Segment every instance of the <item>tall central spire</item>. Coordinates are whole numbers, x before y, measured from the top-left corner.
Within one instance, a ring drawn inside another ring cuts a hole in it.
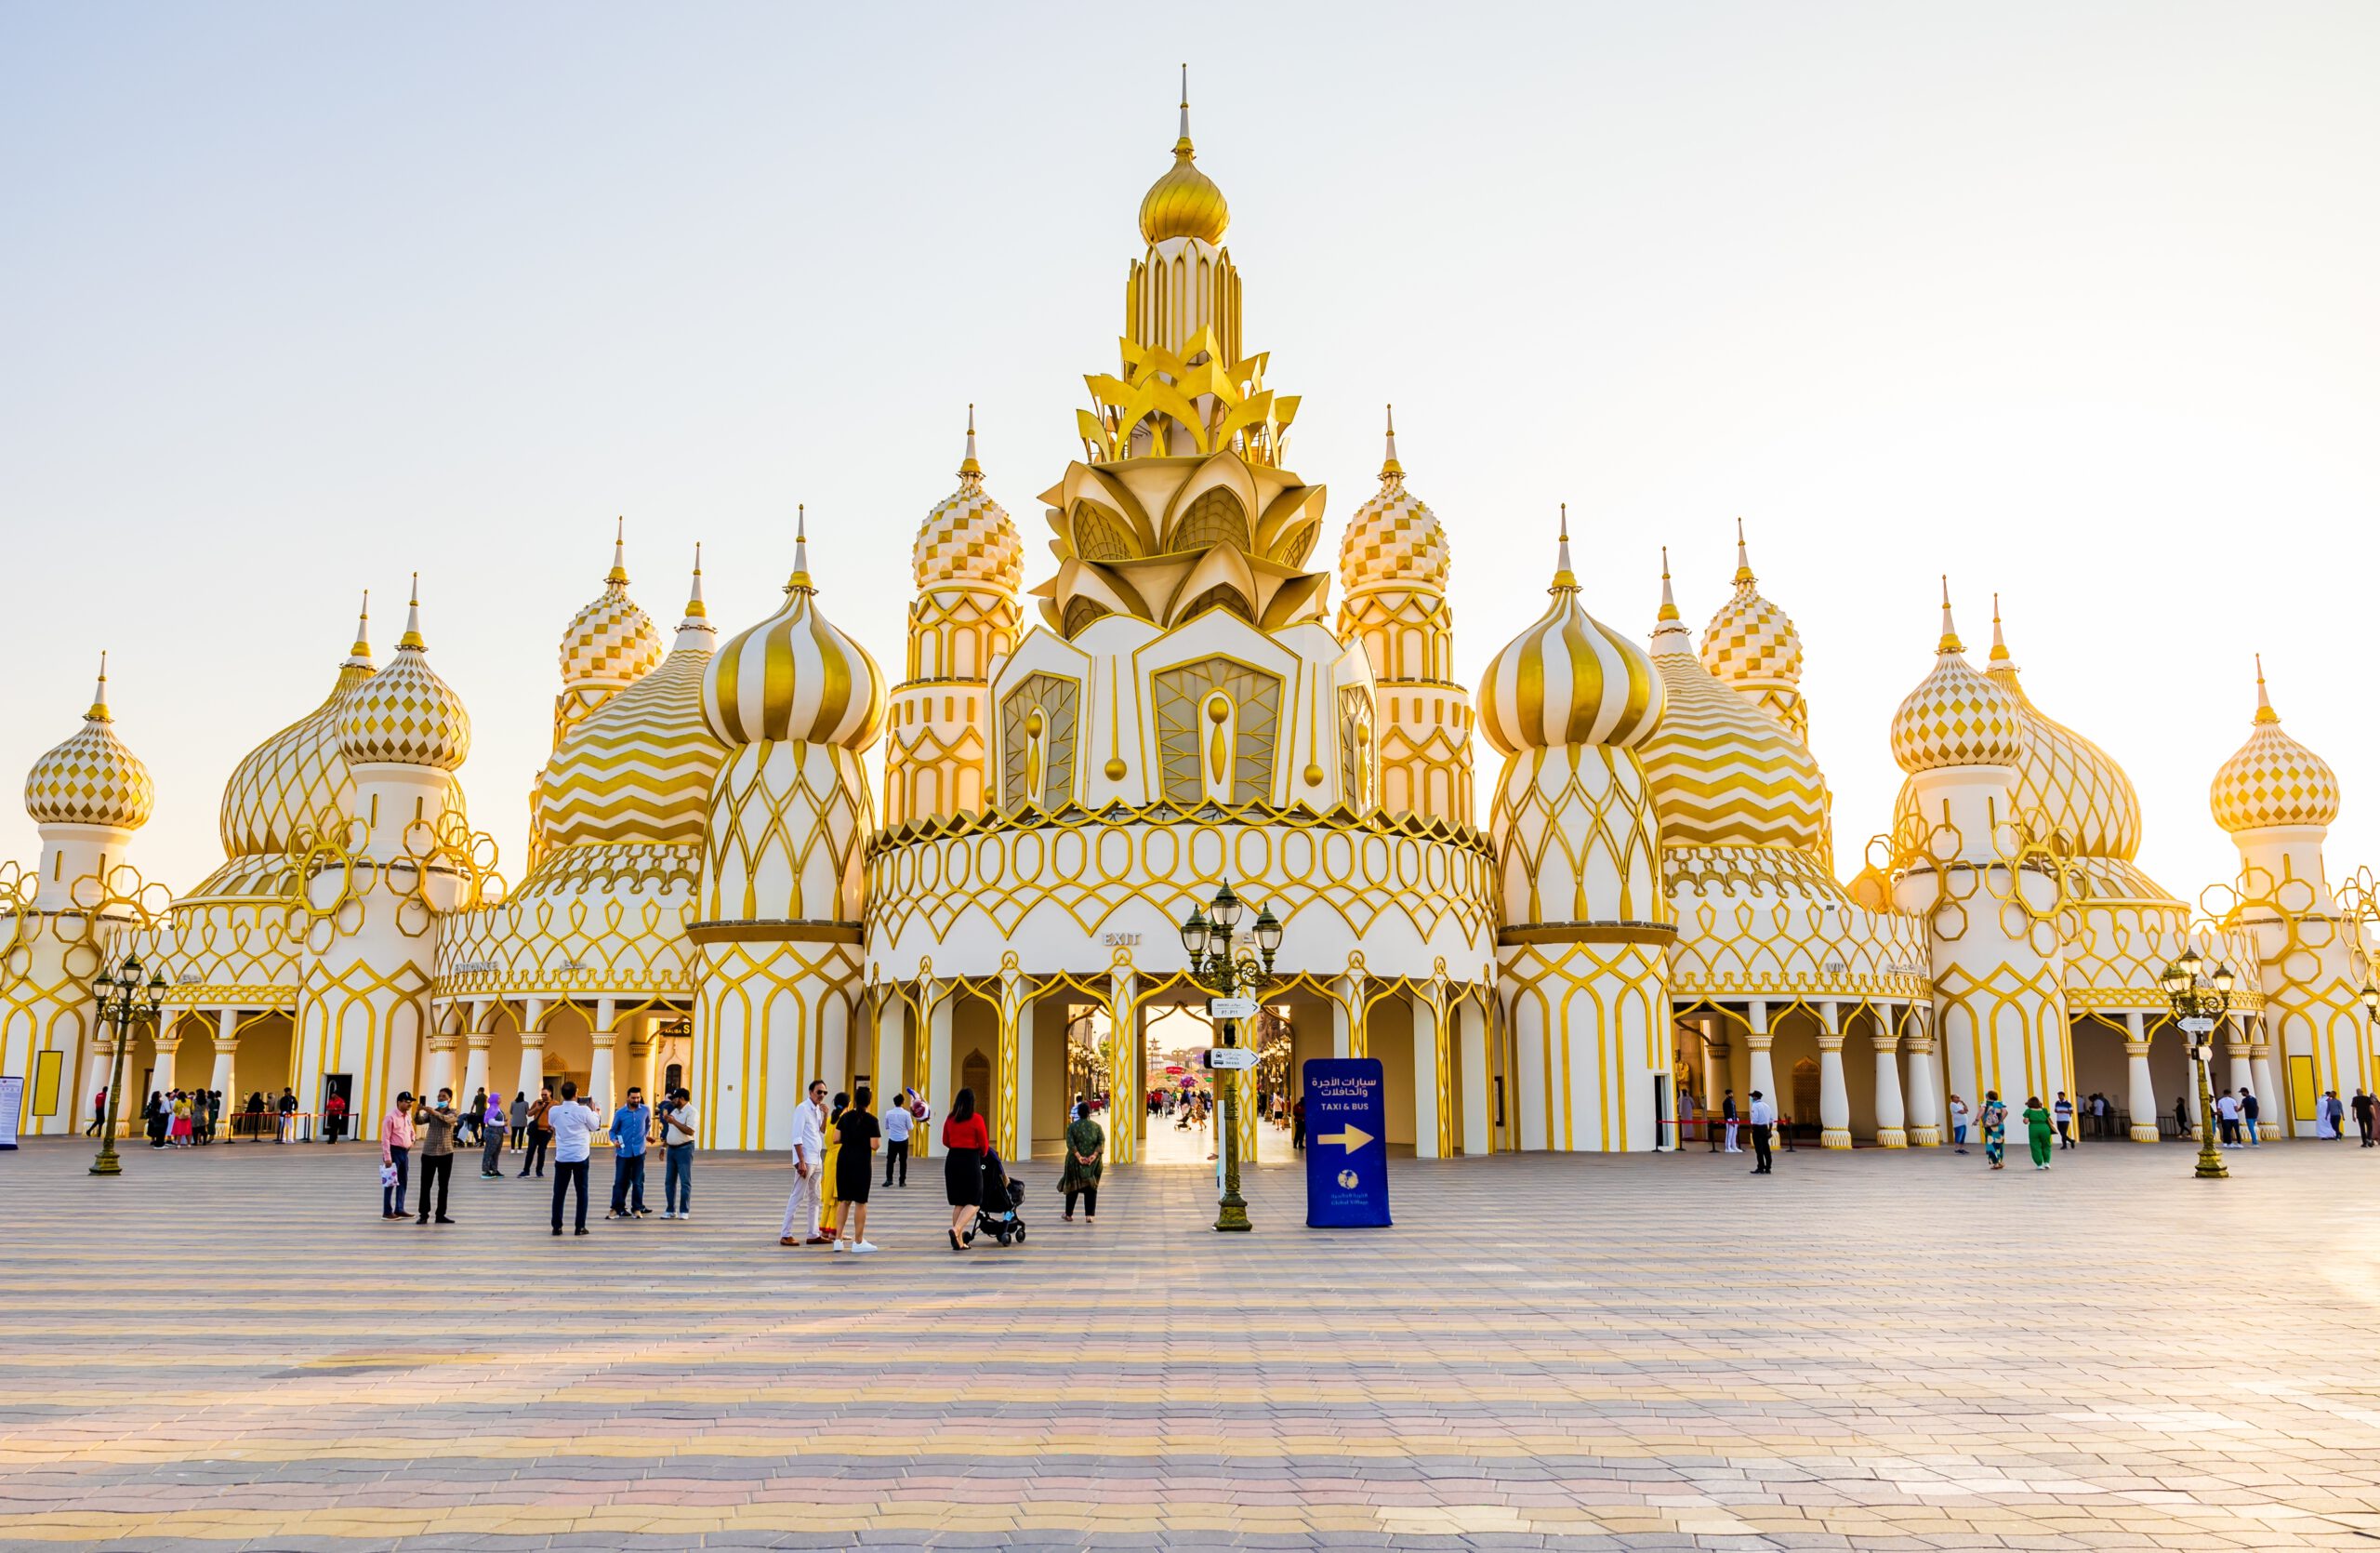
[[[1140,206],[1140,225],[1144,238],[1152,248],[1181,239],[1191,239],[1211,246],[1220,245],[1229,221],[1228,205],[1217,184],[1194,166],[1196,153],[1189,127],[1185,62],[1177,140],[1173,148],[1174,165],[1150,187]]]

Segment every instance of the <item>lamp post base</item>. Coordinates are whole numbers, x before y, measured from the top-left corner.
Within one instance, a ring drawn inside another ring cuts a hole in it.
[[[120,1160],[115,1154],[111,1152],[100,1155],[89,1168],[88,1174],[96,1175],[116,1176],[122,1174]]]

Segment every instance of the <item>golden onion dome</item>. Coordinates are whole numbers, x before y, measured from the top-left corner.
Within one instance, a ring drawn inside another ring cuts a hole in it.
[[[627,591],[629,580],[624,563],[624,522],[615,533],[615,558],[602,592],[575,614],[559,644],[560,671],[565,688],[626,686],[661,662],[665,647],[652,620],[629,597]]]
[[[1153,246],[1171,239],[1189,238],[1219,246],[1229,223],[1228,205],[1219,187],[1194,166],[1196,154],[1189,130],[1185,84],[1173,166],[1149,188],[1140,206],[1139,222],[1145,242]]]
[[[1440,519],[1405,485],[1405,472],[1396,453],[1392,409],[1390,405],[1385,458],[1379,491],[1353,514],[1342,539],[1339,563],[1342,592],[1350,596],[1375,589],[1424,587],[1444,590],[1450,571],[1450,551]]]
[[[1510,755],[1526,749],[1590,744],[1633,748],[1651,736],[1662,714],[1666,687],[1645,651],[1591,617],[1579,604],[1579,587],[1570,564],[1566,507],[1550,608],[1490,659],[1477,696],[1481,728],[1500,752]]]
[[[227,857],[271,856],[285,852],[295,832],[325,813],[352,814],[353,784],[339,741],[337,711],[348,694],[376,672],[368,640],[368,591],[358,618],[354,641],[328,695],[313,710],[271,736],[240,761],[227,781],[218,814],[220,834]]]
[[[2020,810],[2036,810],[2045,815],[2077,856],[2132,861],[2136,856],[2143,830],[2141,808],[2135,788],[2114,759],[2090,739],[2043,713],[2024,692],[2016,666],[2006,646],[1995,594],[1992,645],[1986,676],[2010,695],[2019,710],[2022,741],[2013,802]]]
[[[1953,766],[2016,765],[2022,753],[2021,717],[2016,704],[2007,692],[1968,665],[1954,627],[1945,577],[1942,606],[1942,628],[1935,668],[1901,702],[1891,722],[1890,741],[1897,763],[1909,774]]]
[[[915,587],[920,591],[941,585],[968,584],[991,587],[1012,594],[1022,586],[1024,551],[1020,537],[1006,511],[983,489],[983,470],[977,462],[973,406],[970,405],[965,456],[959,471],[959,488],[932,508],[919,530],[913,548]]]
[[[698,562],[694,589],[675,645],[658,666],[566,732],[541,775],[535,799],[540,833],[550,846],[629,843],[696,845],[703,838],[711,785],[726,750],[705,723],[703,682],[716,638],[703,613]]]
[[[143,826],[153,812],[154,788],[146,766],[115,734],[106,695],[106,660],[103,653],[94,696],[80,730],[36,760],[25,777],[24,801],[27,815],[38,825],[91,825],[128,830]]]
[[[430,766],[452,772],[463,764],[470,745],[470,720],[459,697],[427,664],[426,644],[418,628],[418,580],[416,573],[405,630],[390,666],[358,684],[337,706],[337,723],[341,752],[350,764],[385,763]]]
[[[737,746],[781,740],[836,744],[856,751],[874,742],[883,722],[885,689],[879,670],[865,649],[825,618],[815,606],[815,591],[808,568],[805,513],[799,519],[795,568],[786,587],[786,603],[774,615],[728,641],[707,662],[703,688],[703,716],[709,730],[725,744]]]
[[[2257,661],[2257,708],[2249,739],[2218,770],[2209,788],[2210,807],[2217,824],[2229,833],[2275,826],[2327,826],[2336,818],[2342,798],[2335,772],[2326,762],[2284,732],[2268,697],[2259,655]]]
[[[1661,608],[1651,642],[1651,661],[1662,680],[1667,700],[1653,733],[1638,747],[1666,844],[1818,847],[1826,835],[1827,796],[1823,776],[1813,755],[1787,728],[1748,698],[1724,684],[1699,661],[1674,604],[1664,551]]]
[[[1701,663],[1721,680],[1733,686],[1799,683],[1805,657],[1802,640],[1790,616],[1760,593],[1750,564],[1740,519],[1738,523],[1739,564],[1734,577],[1734,591],[1706,625],[1701,643]]]

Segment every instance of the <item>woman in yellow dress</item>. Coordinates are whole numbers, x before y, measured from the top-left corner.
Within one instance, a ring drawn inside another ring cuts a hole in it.
[[[848,1092],[839,1092],[834,1095],[829,1109],[820,1183],[820,1233],[832,1240],[837,1237],[840,1213],[840,1200],[836,1191],[836,1173],[840,1145],[835,1123],[850,1103]]]

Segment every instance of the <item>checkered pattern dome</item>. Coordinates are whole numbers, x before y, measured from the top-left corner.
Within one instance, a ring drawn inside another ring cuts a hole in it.
[[[1379,491],[1354,514],[1343,536],[1339,564],[1342,591],[1351,594],[1374,588],[1423,586],[1443,589],[1449,575],[1450,552],[1444,527],[1426,503],[1408,490],[1400,475],[1384,480]]]
[[[145,765],[117,736],[102,700],[93,705],[80,731],[36,760],[27,776],[24,790],[25,811],[36,824],[85,824],[129,830],[144,825],[153,811],[154,788]]]
[[[1700,654],[1704,667],[1729,685],[1778,682],[1798,683],[1803,669],[1804,646],[1795,625],[1786,612],[1760,593],[1747,568],[1739,569],[1734,591],[1710,620],[1701,638]]]
[[[428,665],[425,653],[419,646],[401,645],[390,665],[358,685],[339,705],[337,726],[342,752],[350,763],[384,763],[426,765],[453,772],[463,763],[470,745],[470,721],[461,699]]]
[[[2214,818],[2228,833],[2273,826],[2327,826],[2337,817],[2341,797],[2338,778],[2329,763],[2284,732],[2277,720],[2262,721],[2262,713],[2247,742],[2219,768],[2210,786],[2209,801]]]
[[[2019,709],[2007,692],[1972,667],[1961,652],[1946,644],[1932,671],[1900,704],[1890,723],[1890,743],[1896,760],[1906,773],[1964,765],[2016,765],[2024,749]]]
[[[1012,593],[1022,586],[1024,551],[1020,537],[1005,510],[984,490],[979,478],[967,474],[957,491],[932,508],[918,532],[913,550],[914,584],[921,591],[946,583],[970,583],[996,588]]]
[[[563,687],[601,686],[624,687],[660,664],[666,648],[652,619],[628,595],[625,577],[607,583],[603,592],[578,611],[563,634],[558,649]]]

